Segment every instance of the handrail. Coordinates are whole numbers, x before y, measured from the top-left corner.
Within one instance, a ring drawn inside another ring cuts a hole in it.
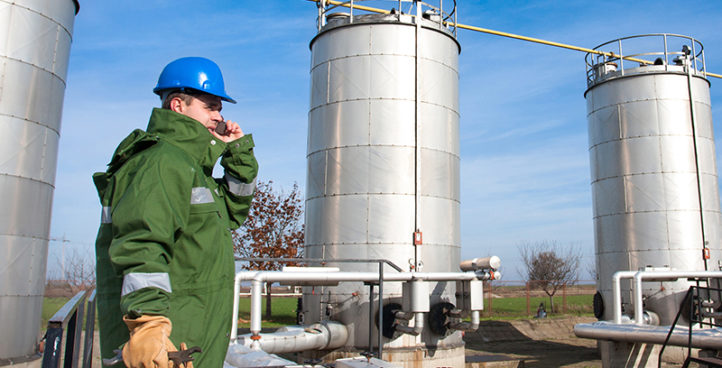
[[[63,329],[67,328],[66,336],[67,342],[64,357],[64,367],[77,367],[79,351],[80,336],[82,332],[83,308],[87,291],[80,291],[53,315],[48,322],[48,327],[45,338],[46,340],[42,363],[42,368],[59,368],[61,359],[60,354],[62,350],[63,336]]]
[[[262,262],[283,262],[287,263],[291,262],[308,263],[317,263],[323,265],[336,262],[339,263],[374,263],[383,262],[399,272],[404,272],[398,265],[387,259],[333,259],[311,258],[280,258],[250,257],[235,257],[235,261]]]
[[[80,291],[75,295],[65,304],[49,319],[48,324],[58,325],[62,325],[64,327],[68,324],[69,320],[73,317],[72,313],[80,306],[80,302],[84,301],[86,291]]]
[[[378,263],[378,283],[379,287],[378,314],[378,322],[379,330],[383,325],[383,289],[384,277],[383,266],[384,262],[398,272],[404,272],[401,268],[391,261],[387,259],[333,259],[311,258],[285,258],[241,257],[234,258],[239,261],[258,262],[283,262],[316,263],[324,265],[330,262],[347,263]],[[371,332],[373,325],[373,312],[374,284],[369,282],[369,324],[368,328]],[[379,333],[377,342],[378,348],[376,355],[380,359],[383,353],[382,334]],[[369,354],[373,353],[372,340],[372,334],[369,332]],[[236,300],[238,296],[236,291],[234,298],[234,311],[238,309]],[[231,335],[237,333],[235,327]],[[236,317],[233,321],[237,321]]]
[[[530,42],[577,51],[613,58],[618,58],[644,64],[653,64],[653,62],[628,56],[624,56],[612,52],[608,52],[582,47],[530,37],[499,31],[468,25],[452,22],[444,21],[443,24],[449,27],[464,29],[489,34],[515,39]],[[350,3],[332,0],[308,0],[314,2],[339,6],[350,7]],[[385,14],[389,14],[390,11],[376,8],[354,5],[355,8],[371,12]],[[722,78],[722,74],[709,73],[705,71],[705,76],[709,77]],[[319,21],[319,29],[322,25]],[[456,18],[456,11],[453,16]],[[704,61],[704,54],[702,58]]]
[[[95,325],[96,305],[96,295],[97,289],[94,289],[87,301],[85,331],[83,355],[83,368],[88,368],[92,367],[92,356]]]
[[[678,68],[686,63],[698,73],[704,77],[711,76],[719,76],[708,73],[706,69],[703,44],[692,37],[678,34],[660,33],[651,33],[624,37],[606,42],[594,47],[595,53],[589,52],[585,55],[585,64],[587,76],[587,85],[590,86],[603,77],[607,70],[602,68],[608,65],[612,65],[611,71],[618,71],[621,76],[625,75],[624,60],[636,62],[640,66],[658,65],[668,72],[671,65]],[[625,48],[629,48],[633,40],[658,42],[653,44],[634,45],[633,51],[624,51],[623,41],[627,43]],[[676,51],[670,51],[669,46],[670,40],[681,41],[683,48]],[[601,48],[616,48],[616,50],[601,54]],[[616,61],[620,63],[617,68]]]
[[[722,325],[717,323],[704,321],[705,317],[702,308],[700,294],[700,290],[707,290],[706,296],[710,296],[710,291],[717,291],[718,295],[722,289],[709,287],[703,287],[699,286],[700,280],[709,283],[708,279],[695,278],[696,285],[690,286],[680,306],[688,305],[688,334],[687,359],[688,361],[691,357],[693,327],[695,323],[699,323],[700,327],[707,325],[711,327],[722,327]],[[667,335],[664,343],[660,349],[658,356],[658,367],[661,367],[663,353],[678,322],[684,309],[680,307]],[[686,362],[684,366],[688,366]]]

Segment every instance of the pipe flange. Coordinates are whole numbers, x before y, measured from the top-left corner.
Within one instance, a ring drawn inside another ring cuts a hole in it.
[[[449,324],[449,315],[451,311],[455,309],[454,305],[448,302],[443,302],[435,304],[431,307],[428,316],[428,325],[430,330],[436,335],[445,336],[450,333]]]
[[[599,320],[603,319],[604,309],[604,301],[602,295],[599,290],[594,294],[593,299],[593,312],[595,317]]]
[[[397,324],[395,316],[397,312],[402,310],[401,304],[397,303],[389,303],[383,306],[383,326],[381,330],[382,336],[390,339],[394,338],[396,330],[395,328]],[[378,311],[375,316],[375,324],[378,329]]]

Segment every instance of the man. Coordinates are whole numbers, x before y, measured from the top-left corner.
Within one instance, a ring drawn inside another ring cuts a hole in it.
[[[196,56],[174,60],[164,68],[153,91],[161,97],[163,108],[154,108],[146,131],[135,130],[119,144],[106,171],[93,176],[103,208],[101,223],[96,243],[99,318],[101,353],[104,359],[113,358],[121,345],[123,361],[127,367],[172,367],[166,353],[182,346],[199,346],[203,352],[194,354],[196,367],[221,367],[228,347],[233,293],[234,263],[231,230],[239,228],[246,218],[254,192],[258,164],[254,157],[252,136],[244,135],[237,123],[227,121],[223,132],[222,101],[236,102],[226,94],[220,68],[210,60]],[[225,172],[224,179],[212,179],[212,169],[220,156]]]

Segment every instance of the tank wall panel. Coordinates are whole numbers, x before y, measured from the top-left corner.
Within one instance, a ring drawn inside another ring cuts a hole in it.
[[[43,126],[7,116],[0,116],[0,131],[5,132],[0,137],[0,159],[0,173],[35,180],[51,185],[55,181],[58,145],[59,138],[56,131]]]
[[[47,239],[50,225],[53,192],[53,188],[42,182],[0,174],[0,200],[4,209],[0,212],[0,235],[13,235],[31,238]],[[28,239],[29,242],[35,239]]]
[[[20,0],[16,1],[0,0],[0,199],[3,209],[0,213],[0,274],[0,307],[5,318],[0,318],[0,360],[16,358],[36,353],[45,279],[50,221],[65,84],[75,12],[75,5],[72,0]]]
[[[705,234],[713,255],[708,264],[715,266],[722,249],[719,236],[720,210],[708,84],[703,78],[693,77],[697,153],[695,157],[689,93],[686,75],[660,72],[627,76],[602,82],[591,87],[587,93],[589,137],[595,236],[600,289],[607,303],[611,303],[611,276],[618,270],[636,270],[644,266],[667,267],[679,270],[705,270],[702,255],[702,228],[697,168],[699,164]],[[687,281],[666,284],[663,293],[655,283],[645,283],[645,295],[649,296],[648,308],[659,314],[663,322],[669,322],[677,311],[668,308],[688,286]],[[627,303],[632,292],[628,286],[623,286],[623,298]],[[608,309],[605,318],[612,318]]]
[[[416,29],[414,25],[397,21],[386,16],[366,17],[351,24],[338,22],[320,32],[312,42],[311,91],[307,164],[306,227],[306,250],[309,257],[326,258],[332,266],[334,258],[388,259],[408,271],[417,253],[426,271],[457,272],[459,260],[459,126],[458,99],[458,43],[448,34],[423,28],[419,40],[419,58],[416,57]],[[336,287],[324,287],[320,298],[305,290],[304,301],[335,303],[330,318],[340,320],[350,327],[349,347],[366,348],[369,335],[375,336],[377,330],[368,331],[368,285],[345,283]],[[430,331],[424,331],[421,340],[407,335],[385,342],[386,347],[419,346],[420,341],[432,341],[439,346],[461,343],[460,333],[444,338],[430,336]],[[432,283],[430,297],[433,304],[445,299],[454,302],[455,285]],[[384,283],[384,302],[400,302],[401,283]],[[378,264],[354,264],[338,263],[339,268],[354,271],[377,271]],[[412,244],[417,212],[424,243],[418,250]],[[324,318],[324,308],[308,308],[308,322]],[[417,64],[419,100],[416,101],[416,69]],[[419,150],[419,173],[416,172],[417,143]],[[387,267],[386,272],[396,272]]]

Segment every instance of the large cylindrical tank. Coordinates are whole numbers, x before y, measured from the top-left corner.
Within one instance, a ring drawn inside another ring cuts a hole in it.
[[[51,211],[55,177],[61,117],[74,19],[79,3],[73,0],[36,1],[26,0],[0,0],[0,205],[0,308],[0,360],[23,357],[37,353],[45,281]]]
[[[720,240],[720,208],[709,90],[710,84],[704,74],[702,44],[688,37],[671,35],[650,35],[612,41],[600,46],[601,51],[619,45],[618,54],[633,56],[633,49],[622,45],[639,45],[641,41],[652,39],[651,48],[637,50],[639,56],[655,63],[641,66],[639,62],[602,59],[590,63],[588,58],[588,89],[586,93],[588,120],[595,237],[599,290],[606,308],[602,319],[612,320],[612,275],[618,271],[635,271],[644,267],[667,268],[679,270],[719,270],[722,251]],[[658,314],[662,325],[671,324],[678,310],[681,300],[690,284],[686,281],[644,283],[645,310]],[[632,315],[631,282],[622,282],[622,296],[626,315]],[[705,259],[703,248],[709,248],[710,259]],[[688,47],[689,55],[682,51],[682,44]]]
[[[333,259],[349,258],[368,259],[388,259],[408,271],[413,269],[429,272],[459,271],[459,150],[458,57],[460,48],[453,33],[441,25],[438,18],[430,16],[417,27],[413,17],[397,14],[371,14],[351,16],[342,14],[328,17],[328,22],[311,42],[311,100],[308,137],[305,238],[306,257],[328,259],[329,264],[347,271],[378,271],[376,263],[334,263]],[[360,283],[344,283],[336,287],[306,288],[303,303],[307,323],[325,319],[340,321],[349,327],[348,350],[368,350],[370,336],[375,346],[378,330],[375,326],[369,331],[369,287]],[[384,338],[385,358],[395,361],[410,361],[401,351],[405,350],[428,366],[463,366],[463,343],[460,332],[438,337],[426,328],[419,337],[407,335]],[[431,305],[446,301],[455,303],[454,283],[431,283],[430,290]],[[384,304],[401,303],[401,284],[385,283],[384,288]],[[422,245],[414,246],[414,233],[418,229],[422,234]],[[418,352],[435,348],[437,356]],[[397,272],[387,266],[385,272]]]

